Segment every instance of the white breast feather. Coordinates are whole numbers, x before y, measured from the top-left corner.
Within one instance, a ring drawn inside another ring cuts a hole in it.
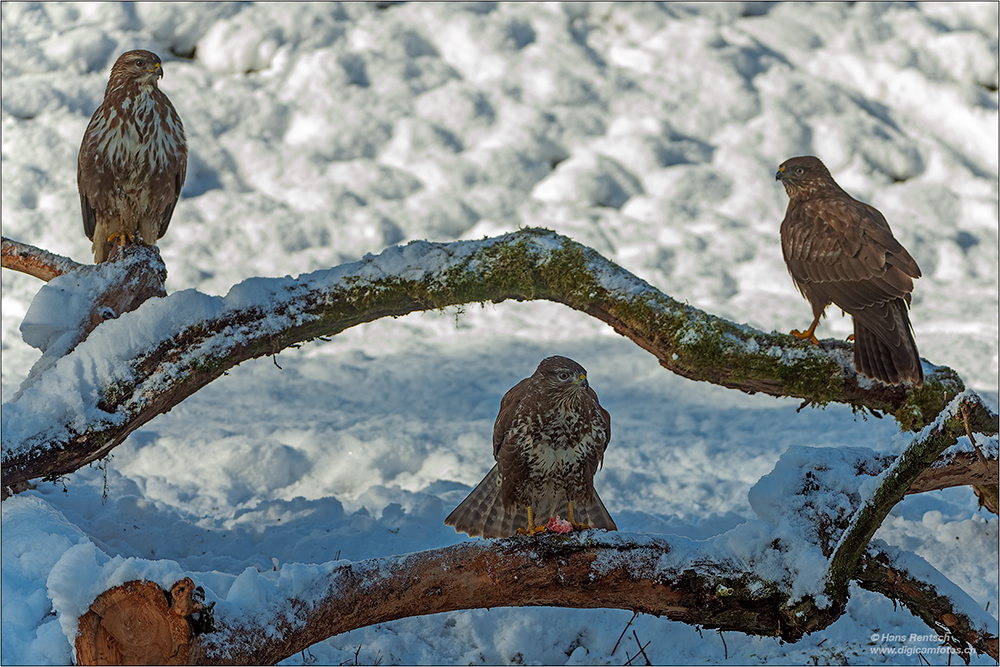
[[[178,147],[174,138],[180,134],[175,118],[168,115],[166,121],[170,131],[164,132],[160,131],[161,118],[157,112],[157,108],[151,94],[140,94],[134,102],[134,111],[131,122],[120,122],[113,131],[105,132],[108,123],[103,116],[98,117],[94,130],[101,133],[102,139],[97,147],[100,154],[109,155],[113,161],[121,165],[127,165],[149,159],[153,171],[167,167],[167,154],[172,154]],[[133,105],[133,100],[127,96],[122,102],[122,107],[126,109]],[[146,142],[140,140],[139,126],[147,130],[142,134],[153,140]],[[109,113],[109,120],[116,116],[116,112],[113,108]]]

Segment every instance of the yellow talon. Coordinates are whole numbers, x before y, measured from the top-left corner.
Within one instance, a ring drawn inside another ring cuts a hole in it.
[[[589,524],[575,523],[573,517],[573,506],[572,501],[568,501],[568,519],[569,523],[573,526],[574,530],[580,531],[590,529],[591,527]]]
[[[528,520],[528,529],[518,529],[517,532],[522,535],[534,535],[541,532],[546,532],[547,530],[545,526],[535,526],[533,512],[530,504],[527,508]]]
[[[113,243],[118,243],[122,245],[128,245],[135,244],[138,240],[137,236],[127,231],[117,232],[108,237],[108,242]]]
[[[815,345],[819,345],[819,342],[814,333],[822,314],[818,316],[816,316],[809,328],[804,332],[796,329],[791,331],[790,334],[804,340],[810,340]]]

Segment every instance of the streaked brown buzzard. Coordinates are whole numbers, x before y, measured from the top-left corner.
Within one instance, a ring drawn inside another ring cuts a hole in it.
[[[533,534],[542,531],[550,517],[566,513],[577,529],[588,527],[616,530],[616,525],[593,487],[593,479],[611,437],[611,416],[599,403],[597,395],[588,383],[585,369],[573,360],[558,355],[543,359],[532,376],[521,381],[503,396],[494,429],[493,448],[497,463],[466,499],[446,518],[445,523],[470,536],[505,537],[521,533]]]
[[[836,183],[823,163],[813,155],[787,159],[778,169],[775,179],[781,181],[790,199],[780,231],[784,259],[796,286],[813,308],[814,320],[806,332],[792,331],[793,335],[817,342],[814,332],[827,306],[832,303],[853,317],[854,361],[856,370],[865,376],[893,385],[908,381],[919,387],[923,382],[922,367],[908,315],[914,278],[922,276],[917,263],[894,237],[884,216],[873,207],[853,198]]]
[[[95,263],[105,262],[112,247],[109,238],[116,235],[129,239],[137,235],[147,244],[155,243],[166,231],[186,175],[187,149],[182,122],[166,95],[157,88],[157,81],[163,75],[160,57],[148,51],[136,50],[123,53],[113,66],[103,102],[94,113],[83,138],[78,161],[78,181],[85,234],[92,240]]]

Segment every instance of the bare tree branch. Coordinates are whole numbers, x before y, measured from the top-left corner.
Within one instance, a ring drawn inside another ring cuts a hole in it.
[[[860,559],[872,537],[890,511],[904,496],[916,479],[948,448],[955,444],[961,436],[967,433],[964,414],[970,414],[971,430],[982,433],[996,432],[996,416],[982,402],[981,398],[973,392],[967,391],[955,400],[943,411],[938,420],[919,434],[903,454],[892,463],[879,487],[852,516],[851,523],[840,539],[831,561],[828,588],[829,594],[836,599],[846,596],[848,583],[856,570]]]
[[[690,557],[691,547],[682,538],[588,531],[564,537],[552,535],[475,541],[417,553],[333,566],[329,573],[317,571],[310,584],[296,578],[297,593],[285,602],[252,617],[221,600],[214,608],[216,632],[201,636],[205,664],[273,664],[329,637],[357,628],[403,618],[471,608],[538,606],[626,609],[700,626],[796,641],[808,632],[823,630],[843,614],[842,604],[821,609],[810,600],[790,605],[788,595],[772,583],[734,567],[731,560],[705,555]],[[938,618],[951,614],[962,637],[955,637],[956,647],[968,645],[996,657],[996,636],[976,630],[982,619],[970,619],[942,596],[934,595],[932,606],[898,586],[892,593],[922,616]],[[912,582],[916,577],[874,558],[866,561],[866,586],[876,587],[874,564],[879,565],[878,576]],[[934,594],[933,586],[922,583],[925,594]]]
[[[2,251],[0,255],[2,259],[2,267],[28,274],[47,282],[58,276],[78,269],[86,265],[80,264],[69,258],[54,254],[33,246],[2,237]]]
[[[1000,644],[996,635],[984,632],[974,620],[957,609],[954,601],[943,591],[939,591],[933,584],[892,562],[889,554],[909,556],[883,544],[877,547],[871,546],[861,559],[854,578],[861,587],[900,602],[925,623],[963,658],[965,664],[969,663],[967,650],[970,646],[979,653],[988,655],[996,661],[1000,661]]]
[[[497,238],[455,243],[416,242],[346,266],[293,279],[249,279],[222,298],[180,292],[142,309],[149,341],[112,348],[121,356],[111,360],[100,336],[119,341],[137,313],[100,326],[70,354],[99,380],[93,393],[79,397],[90,414],[107,416],[82,420],[21,411],[35,391],[42,395],[61,380],[50,370],[4,407],[3,485],[64,474],[107,454],[133,430],[172,407],[238,363],[382,317],[473,302],[549,299],[597,317],[656,356],[663,366],[683,376],[746,391],[800,397],[807,403],[841,402],[876,413],[891,412],[904,429],[924,429],[900,458],[883,462],[884,480],[838,527],[820,526],[816,550],[830,554],[826,602],[793,596],[786,581],[768,581],[755,574],[753,565],[719,548],[701,553],[681,539],[587,532],[582,535],[473,542],[411,555],[340,565],[319,565],[312,584],[251,619],[223,602],[216,607],[216,632],[204,636],[205,661],[254,663],[278,661],[334,634],[374,623],[449,610],[501,606],[621,607],[708,627],[794,640],[831,624],[846,608],[849,582],[860,568],[865,585],[902,600],[930,624],[944,623],[955,648],[970,646],[996,656],[996,636],[924,581],[865,549],[889,509],[926,474],[929,466],[966,431],[959,403],[973,433],[997,434],[997,419],[949,368],[928,366],[924,388],[890,387],[856,376],[847,343],[826,340],[819,348],[792,337],[736,325],[675,301],[586,247],[546,230],[527,229]],[[129,369],[116,375],[94,373],[98,358],[104,367]],[[946,484],[957,477],[939,475],[926,484]],[[990,468],[978,462],[982,481],[989,480]],[[201,315],[184,318],[195,304]]]
[[[986,467],[984,471],[984,462],[971,452],[961,452],[945,460],[939,457],[933,465],[923,471],[906,492],[907,495],[922,493],[960,486],[996,485],[998,480],[998,461],[996,453],[988,454],[985,460]]]
[[[956,373],[946,367],[929,367],[923,388],[892,387],[860,377],[854,372],[849,343],[825,341],[819,347],[784,334],[766,333],[718,318],[669,297],[587,247],[548,230],[524,229],[497,238],[451,243],[414,242],[347,265],[290,279],[250,279],[233,288],[225,300],[215,299],[215,313],[175,330],[152,332],[160,336],[147,347],[112,361],[131,368],[129,376],[109,381],[83,402],[110,417],[91,421],[84,428],[60,423],[13,441],[5,430],[3,444],[3,478],[8,487],[38,477],[54,478],[105,456],[134,430],[169,409],[240,362],[279,351],[293,345],[383,317],[474,302],[549,299],[597,317],[656,356],[662,366],[690,379],[708,381],[751,393],[800,397],[807,403],[841,402],[877,413],[892,412],[904,428],[921,428],[965,387]],[[180,292],[154,304],[167,318],[175,301],[191,295]],[[269,292],[266,301],[241,298],[251,290]],[[4,413],[18,410],[17,400],[6,403]],[[32,390],[45,391],[46,376]]]

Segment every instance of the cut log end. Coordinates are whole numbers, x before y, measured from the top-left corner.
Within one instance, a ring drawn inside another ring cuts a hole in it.
[[[155,583],[144,581],[131,581],[105,591],[92,603],[88,612],[81,617],[76,642],[77,665],[141,665],[158,664],[171,665],[190,664],[198,652],[198,637],[187,617],[202,610],[203,593],[189,577],[174,583],[169,595]]]

